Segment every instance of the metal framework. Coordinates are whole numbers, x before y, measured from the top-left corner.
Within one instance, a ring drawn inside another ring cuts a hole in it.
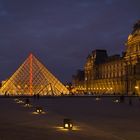
[[[44,65],[40,63],[38,59],[32,54],[29,55],[29,56],[24,62],[17,70],[8,80],[4,82],[0,90],[0,93],[4,95],[4,94],[15,95],[29,95],[31,96],[35,94],[46,95],[56,95],[58,96],[62,94],[68,94],[69,92],[67,88],[48,70]]]

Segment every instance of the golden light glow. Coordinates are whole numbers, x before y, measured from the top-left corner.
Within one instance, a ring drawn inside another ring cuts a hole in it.
[[[28,86],[27,87],[26,83],[24,87],[27,88]]]
[[[16,98],[16,99],[13,100],[16,101],[16,102],[20,100]]]
[[[98,97],[97,96],[95,100],[98,101],[101,99]]]
[[[29,107],[29,108],[33,106],[30,104],[25,104],[24,107]]]
[[[64,131],[65,132],[69,131],[69,129],[65,129],[65,128],[61,126],[53,127],[58,130],[56,131]],[[83,130],[78,126],[73,126],[71,130],[72,131],[78,131]]]
[[[71,123],[70,125],[71,129],[73,126]]]
[[[65,128],[68,128],[69,126],[69,124],[65,124]]]
[[[117,99],[113,102],[118,103],[119,103],[119,100]]]
[[[43,111],[40,113],[39,113],[36,111],[32,112],[33,115],[38,115],[42,114],[43,115],[47,113]]]
[[[31,113],[35,115],[42,114],[46,114],[45,110],[44,112],[41,107],[37,107],[35,112],[33,112]]]
[[[135,85],[135,89],[138,89],[140,87],[136,86]]]
[[[19,104],[23,104],[25,102],[21,100],[18,100],[17,103]]]
[[[33,115],[38,115],[38,113],[36,112],[32,112]]]

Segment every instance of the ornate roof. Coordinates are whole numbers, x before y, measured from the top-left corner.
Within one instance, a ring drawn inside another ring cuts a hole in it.
[[[132,34],[136,34],[134,33],[137,32],[139,29],[140,31],[140,20],[138,21],[134,24]]]
[[[138,21],[134,24],[132,33],[128,36],[128,40],[127,44],[135,43],[140,42],[140,20]]]

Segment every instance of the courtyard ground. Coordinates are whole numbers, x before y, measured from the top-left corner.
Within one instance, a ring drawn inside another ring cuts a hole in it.
[[[116,101],[120,99],[116,97],[104,97],[97,101],[95,97],[57,97],[55,98],[46,98],[34,99],[30,99],[30,101],[33,106],[32,108],[27,108],[22,105],[24,104],[17,104],[14,98],[0,98],[0,140],[140,140],[140,102],[139,98],[133,97],[132,100],[132,105],[129,101],[129,98],[125,98],[124,103],[119,103]],[[74,126],[73,130],[68,131],[63,129],[63,118],[69,118],[73,120]],[[36,106],[42,106],[46,113],[37,115],[33,114]],[[25,100],[22,97],[21,100]]]

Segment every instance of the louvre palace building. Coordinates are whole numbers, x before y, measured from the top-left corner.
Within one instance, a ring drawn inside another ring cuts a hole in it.
[[[139,21],[134,25],[132,33],[128,36],[128,40],[125,43],[126,49],[124,53],[121,56],[119,55],[108,56],[107,51],[105,50],[93,50],[89,56],[87,57],[85,65],[83,69],[84,70],[78,70],[76,74],[74,75],[73,76],[72,82],[73,90],[71,90],[75,93],[84,93],[105,94],[126,94],[133,95],[131,94],[140,95],[140,21]]]

